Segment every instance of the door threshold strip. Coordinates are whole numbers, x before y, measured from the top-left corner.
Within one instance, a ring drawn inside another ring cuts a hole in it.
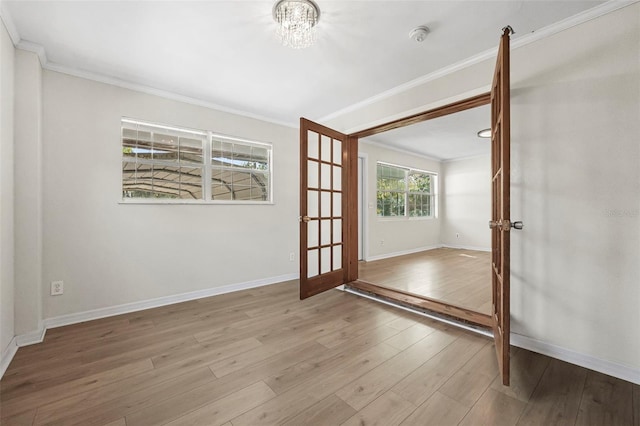
[[[397,308],[450,325],[488,337],[493,338],[493,332],[485,328],[477,326],[453,319],[443,315],[424,309],[384,298],[374,294],[350,287],[349,285],[345,285],[343,290],[349,293],[372,300],[376,302]]]

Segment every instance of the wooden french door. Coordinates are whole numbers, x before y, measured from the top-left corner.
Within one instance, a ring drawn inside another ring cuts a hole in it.
[[[300,153],[301,184],[300,257],[300,299],[305,298],[345,283],[350,283],[354,287],[377,293],[381,287],[358,281],[357,230],[357,139],[485,104],[489,93],[346,135],[305,119],[301,118]],[[458,315],[444,302],[422,298],[416,306],[423,307],[424,301],[429,303],[427,309],[493,328],[496,350],[503,384],[509,385],[510,354],[510,228],[522,229],[522,222],[510,223],[510,96],[509,37],[514,31],[507,25],[501,37],[491,93],[492,165],[492,212],[490,224],[492,239],[492,310],[490,316],[470,311]],[[407,293],[391,291],[386,297],[404,303],[415,304],[406,300]]]
[[[505,27],[501,38],[491,92],[491,125],[492,133],[491,137],[492,163],[492,214],[490,223],[492,246],[492,310],[491,315],[498,362],[503,384],[508,386],[510,375],[510,232],[512,225],[510,218],[510,99],[509,38],[512,31],[511,27]]]
[[[353,248],[345,242],[350,240],[353,227],[346,224],[353,216],[351,210],[357,207],[355,197],[348,198],[350,188],[349,179],[353,180],[353,144],[349,144],[349,137],[341,133],[301,117],[300,128],[300,290],[300,298],[303,299],[348,282],[352,264]],[[357,161],[357,151],[354,159]]]

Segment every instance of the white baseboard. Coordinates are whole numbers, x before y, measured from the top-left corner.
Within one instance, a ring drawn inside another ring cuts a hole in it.
[[[634,368],[580,353],[523,335],[511,333],[510,340],[512,345],[519,347],[570,363],[640,385],[640,370]]]
[[[41,321],[38,329],[32,332],[19,335],[16,336],[16,345],[19,347],[26,346],[42,342],[46,333],[46,329],[43,321]]]
[[[197,299],[274,284],[292,280],[299,278],[299,274],[295,273],[213,288],[169,296],[87,311],[45,319],[38,330],[14,337],[0,358],[0,379],[1,379],[17,351],[19,347],[40,343],[43,341],[47,330],[52,328],[79,323],[112,316],[154,308]]]
[[[230,285],[174,295],[98,309],[65,315],[45,319],[44,323],[46,329],[54,328],[107,317],[149,309],[213,296],[238,291],[269,285],[296,279],[300,276],[297,274],[289,274]]]
[[[385,259],[399,256],[411,254],[435,249],[443,247],[439,245],[434,245],[430,246],[421,247],[413,249],[390,253],[368,257],[365,261],[373,261]]]
[[[10,342],[8,346],[2,351],[0,361],[0,380],[4,374],[16,353],[18,348],[16,341],[16,336]]]
[[[299,278],[298,274],[289,274],[279,276],[181,294],[115,306],[45,319],[40,330],[14,337],[2,354],[0,361],[0,379],[1,379],[20,346],[24,346],[42,342],[47,329],[133,312],[232,292],[264,286],[292,280]],[[640,384],[640,370],[580,353],[516,333],[511,333],[511,344],[532,351],[593,370],[634,383]],[[440,246],[434,246],[369,258],[375,260],[434,249]]]
[[[475,246],[455,245],[449,245],[445,244],[440,247],[447,248],[456,249],[460,249],[474,251],[491,252],[491,248]]]

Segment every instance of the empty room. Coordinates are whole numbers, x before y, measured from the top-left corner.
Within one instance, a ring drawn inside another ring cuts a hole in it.
[[[640,425],[640,14],[640,1],[438,1],[236,0],[188,1],[62,1],[0,0],[0,425],[387,425]]]

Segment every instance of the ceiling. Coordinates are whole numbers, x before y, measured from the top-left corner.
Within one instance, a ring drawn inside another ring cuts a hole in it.
[[[297,126],[300,115],[316,120],[407,82],[496,47],[501,28],[508,24],[515,29],[514,39],[596,6],[604,1],[559,1],[519,0],[482,1],[355,1],[317,0],[321,12],[316,44],[308,49],[296,50],[281,46],[276,37],[272,12],[273,0],[191,1],[5,1],[3,5],[3,17],[11,20],[21,39],[44,47],[49,63],[60,69],[78,73],[90,73],[169,92],[276,122]],[[423,44],[409,40],[409,32],[419,25],[426,25],[432,30]]]
[[[420,155],[425,155],[438,160],[449,160],[490,154],[490,138],[478,138],[477,133],[481,130],[490,128],[491,118],[491,110],[489,105],[474,108],[382,133],[363,139],[363,141],[370,141],[380,145],[392,147]]]

